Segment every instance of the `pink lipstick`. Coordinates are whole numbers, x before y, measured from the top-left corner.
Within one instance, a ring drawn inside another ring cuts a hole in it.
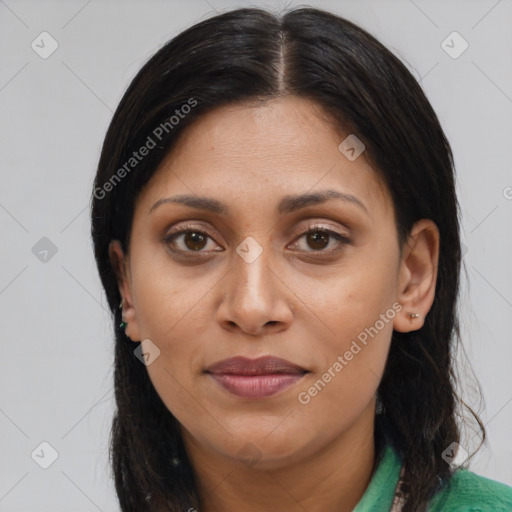
[[[255,399],[259,399],[272,396],[300,381],[308,371],[286,360],[270,356],[265,356],[255,359],[239,356],[220,361],[207,368],[206,372],[229,392],[239,397]]]

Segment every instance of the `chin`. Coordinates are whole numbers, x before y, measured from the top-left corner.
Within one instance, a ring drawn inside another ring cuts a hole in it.
[[[280,468],[299,461],[307,455],[307,440],[303,442],[291,433],[283,435],[278,435],[274,432],[270,434],[268,429],[258,431],[253,430],[245,436],[238,434],[235,439],[230,440],[230,446],[225,448],[229,457],[236,459],[249,468],[257,470],[272,470]]]

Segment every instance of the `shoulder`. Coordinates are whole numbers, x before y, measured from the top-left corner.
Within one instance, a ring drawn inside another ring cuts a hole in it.
[[[432,498],[429,512],[445,511],[449,512],[512,512],[512,487],[494,480],[489,479],[474,473],[466,469],[460,468],[454,472],[449,483],[443,488]]]

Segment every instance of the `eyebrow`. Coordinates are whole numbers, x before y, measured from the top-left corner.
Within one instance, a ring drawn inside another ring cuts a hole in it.
[[[290,213],[306,207],[312,205],[324,203],[333,199],[339,199],[354,204],[364,211],[369,215],[367,207],[356,196],[330,189],[317,192],[298,195],[289,195],[284,197],[280,202],[277,209],[278,213],[283,214]],[[176,203],[222,215],[229,215],[229,208],[221,202],[213,198],[190,195],[178,195],[173,197],[163,198],[159,200],[149,209],[149,215],[162,204],[171,203]]]

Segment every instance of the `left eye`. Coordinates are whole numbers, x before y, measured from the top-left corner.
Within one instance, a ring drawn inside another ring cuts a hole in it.
[[[336,241],[335,245],[340,246],[349,243],[349,239],[343,235],[334,231],[326,229],[313,228],[301,235],[297,240],[300,240],[305,237],[305,240],[309,247],[313,248],[313,251],[309,251],[306,249],[301,249],[307,252],[317,251],[324,252],[330,252],[336,249],[336,247],[332,248],[329,250],[325,250],[329,245],[329,244],[334,238]]]

